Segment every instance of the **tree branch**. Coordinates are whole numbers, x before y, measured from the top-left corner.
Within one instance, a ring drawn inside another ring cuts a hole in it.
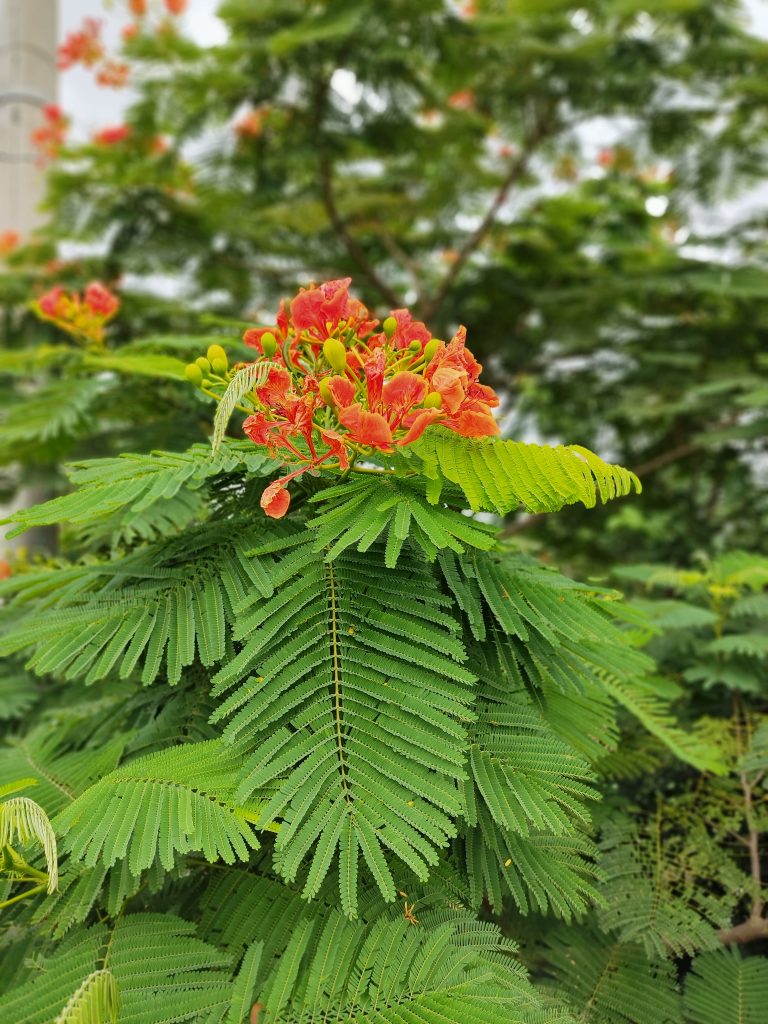
[[[320,162],[320,180],[323,203],[331,224],[363,275],[393,309],[401,305],[399,297],[379,275],[374,266],[370,263],[364,250],[350,232],[338,209],[333,188],[333,173],[330,161],[324,154]]]
[[[750,871],[752,883],[752,892],[750,913],[747,920],[729,929],[723,930],[719,933],[720,940],[725,944],[735,942],[744,943],[768,937],[768,920],[763,915],[765,905],[762,896],[762,878],[760,854],[760,834],[756,826],[753,809],[753,791],[758,779],[750,780],[746,772],[741,770],[739,777],[744,803],[744,817],[747,827],[747,845],[750,857]],[[740,721],[740,707],[735,699],[735,726],[737,743],[740,750],[742,746],[742,735]]]
[[[427,320],[435,316],[441,307],[453,284],[470,257],[482,243],[496,222],[498,214],[507,199],[512,188],[524,175],[528,167],[531,157],[550,130],[549,119],[540,118],[524,145],[512,162],[487,211],[478,227],[469,235],[432,296],[423,296],[419,298],[417,305],[421,319]]]

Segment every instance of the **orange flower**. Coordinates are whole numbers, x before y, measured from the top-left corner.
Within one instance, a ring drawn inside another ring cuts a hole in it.
[[[82,298],[77,292],[68,293],[60,286],[55,286],[39,298],[32,308],[41,319],[51,322],[69,334],[93,344],[100,345],[103,341],[106,324],[115,316],[120,307],[119,299],[103,285],[98,282],[93,282],[88,285]]]
[[[118,310],[120,304],[118,298],[99,282],[92,282],[87,286],[84,297],[85,304],[94,315],[105,317],[112,317]]]
[[[263,132],[264,110],[251,110],[236,121],[233,127],[235,132],[241,139],[252,138],[258,138]]]
[[[20,244],[21,238],[19,233],[11,228],[0,233],[0,256],[4,256],[13,252]]]
[[[498,406],[499,400],[492,388],[479,384],[478,378],[482,368],[465,346],[466,328],[461,327],[447,346],[441,343],[426,370],[425,375],[435,393],[440,394],[441,408],[447,413],[441,424],[466,436],[486,436],[499,434],[499,428],[490,410]]]
[[[321,342],[334,334],[342,322],[356,330],[370,323],[368,311],[359,301],[348,296],[351,277],[332,281],[300,291],[290,304],[291,323],[295,331],[299,333],[305,331],[317,341]]]
[[[131,134],[131,129],[129,125],[119,125],[107,127],[102,129],[93,136],[93,142],[98,145],[111,146],[127,141]]]
[[[286,488],[284,480],[277,480],[269,484],[262,494],[260,501],[260,505],[266,515],[272,518],[282,518],[287,512],[290,505],[290,495]]]
[[[171,15],[177,16],[183,14],[187,7],[187,0],[164,0],[166,8]]]
[[[101,21],[91,18],[85,18],[81,29],[68,35],[57,51],[57,60],[59,69],[64,70],[80,63],[87,67],[92,67],[104,57],[104,48],[101,38]]]
[[[113,60],[106,60],[98,70],[96,76],[96,83],[102,86],[116,88],[122,88],[127,84],[130,73],[129,64]]]
[[[42,111],[44,123],[32,132],[30,139],[32,145],[39,153],[38,163],[43,164],[47,161],[55,158],[64,142],[69,125],[69,120],[63,113],[58,105],[52,104],[43,107]]]
[[[137,17],[143,17],[147,12],[147,0],[128,0],[128,6],[131,13]]]
[[[455,110],[467,111],[473,109],[475,105],[475,92],[471,89],[467,88],[458,91],[454,93],[449,97],[447,102],[448,106]]]
[[[466,346],[466,330],[461,327],[448,344],[432,338],[426,326],[404,309],[393,310],[380,327],[363,304],[349,295],[350,279],[345,278],[300,290],[291,302],[281,302],[275,326],[248,329],[243,338],[268,364],[267,378],[247,398],[254,410],[245,420],[244,431],[251,440],[296,469],[268,487],[261,500],[266,514],[276,517],[284,515],[289,505],[286,483],[303,473],[321,468],[344,472],[352,466],[351,456],[393,455],[397,449],[415,442],[433,423],[475,438],[499,433],[492,411],[499,403],[494,390],[479,383],[481,367]]]

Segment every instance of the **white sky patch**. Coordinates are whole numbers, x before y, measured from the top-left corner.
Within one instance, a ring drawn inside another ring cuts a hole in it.
[[[669,205],[669,201],[667,197],[663,196],[649,196],[645,202],[645,208],[647,213],[653,217],[660,217],[664,215]]]

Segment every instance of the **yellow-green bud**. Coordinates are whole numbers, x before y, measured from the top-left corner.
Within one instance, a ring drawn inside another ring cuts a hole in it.
[[[417,339],[413,339],[409,344],[409,350],[415,353],[421,351],[421,343]]]
[[[277,340],[272,332],[265,332],[261,338],[261,342],[263,354],[268,358],[270,358],[277,352]]]
[[[217,344],[213,344],[207,348],[207,357],[212,366],[218,361],[223,361],[225,370],[228,365],[228,361],[226,353],[222,346]]]
[[[428,364],[431,361],[438,349],[440,343],[438,339],[433,338],[426,344],[423,354]]]
[[[385,334],[388,339],[392,337],[396,330],[398,325],[395,317],[389,315],[383,322],[382,326]]]
[[[197,387],[201,385],[203,378],[203,373],[200,367],[195,363],[190,363],[185,368],[185,375],[188,380]]]
[[[323,353],[325,358],[332,368],[338,373],[342,373],[346,366],[347,362],[347,356],[345,347],[337,338],[328,338],[323,345]]]
[[[335,404],[333,397],[327,378],[324,378],[319,381],[319,392],[325,404],[334,408]]]
[[[431,392],[425,397],[423,404],[426,409],[438,409],[442,407],[442,396],[437,392]]]
[[[211,362],[213,372],[219,376],[223,376],[227,373],[228,367],[228,362],[226,358],[214,358]]]
[[[202,356],[195,360],[196,365],[200,368],[201,372],[205,375],[209,375],[211,371],[211,366],[209,361],[206,357]]]

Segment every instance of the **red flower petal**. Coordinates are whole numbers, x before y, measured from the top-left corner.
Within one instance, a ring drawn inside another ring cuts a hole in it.
[[[277,480],[267,486],[262,495],[260,501],[260,505],[267,516],[278,519],[283,517],[286,513],[290,505],[290,495],[284,485],[284,480]]]
[[[412,443],[418,439],[429,425],[437,419],[441,419],[443,415],[442,411],[438,409],[422,410],[412,415],[412,421],[407,434],[396,442],[399,446],[403,446]]]
[[[326,379],[329,388],[334,401],[339,408],[345,408],[351,405],[355,399],[355,387],[346,377],[338,376],[333,376]]]
[[[338,414],[339,421],[349,430],[350,439],[359,443],[388,450],[392,443],[392,433],[388,423],[382,415],[365,411],[360,403],[355,404],[340,410]]]
[[[383,387],[382,400],[391,425],[398,425],[406,413],[410,411],[413,406],[423,402],[427,389],[427,384],[422,377],[409,371],[403,371],[395,374]]]

